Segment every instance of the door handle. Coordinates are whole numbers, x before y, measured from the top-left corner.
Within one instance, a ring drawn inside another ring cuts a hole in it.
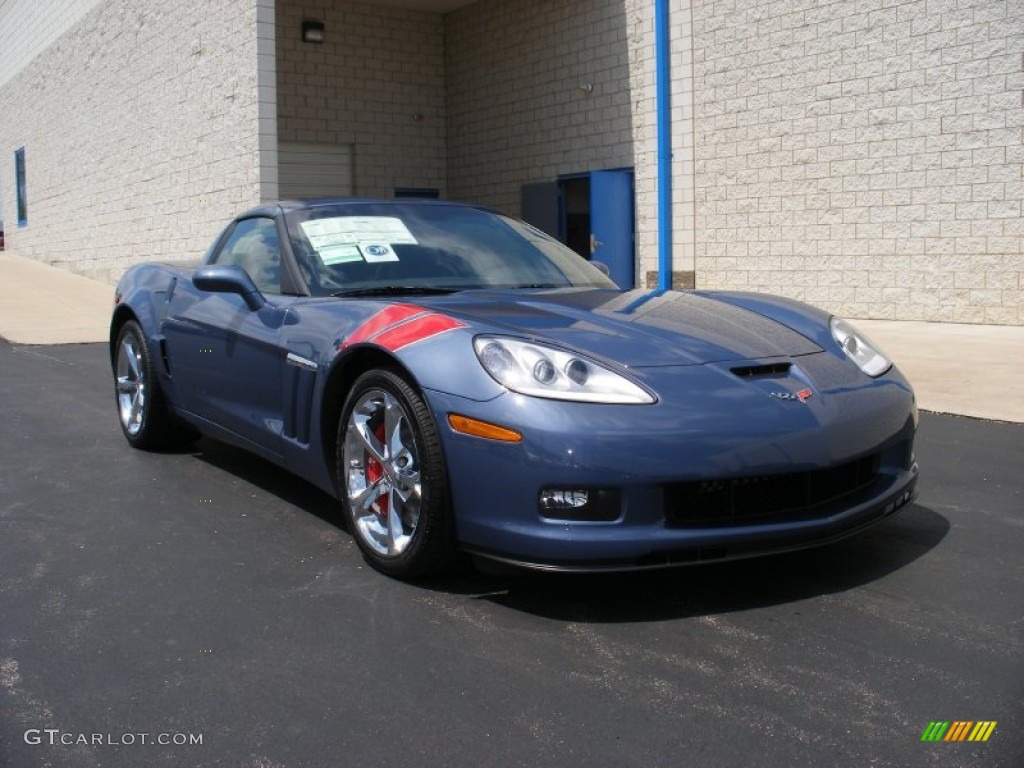
[[[603,242],[597,239],[593,233],[591,233],[590,238],[590,253],[594,254],[599,247],[603,245]]]

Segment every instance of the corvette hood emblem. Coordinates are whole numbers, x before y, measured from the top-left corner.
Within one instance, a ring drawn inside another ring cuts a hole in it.
[[[769,395],[776,398],[784,400],[791,400],[798,401],[805,404],[813,395],[812,389],[804,388],[795,393],[783,392],[770,392]]]

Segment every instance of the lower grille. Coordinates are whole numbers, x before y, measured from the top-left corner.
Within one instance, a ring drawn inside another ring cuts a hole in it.
[[[805,516],[804,512],[813,514],[812,508],[872,486],[879,474],[880,454],[874,454],[866,457],[827,469],[791,473],[669,484],[663,489],[667,524],[671,526],[697,526],[704,527],[729,526],[747,523],[765,522],[773,515],[795,520]]]

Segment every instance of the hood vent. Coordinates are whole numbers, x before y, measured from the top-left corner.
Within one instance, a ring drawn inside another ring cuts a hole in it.
[[[791,363],[775,363],[763,365],[735,367],[731,369],[732,373],[739,377],[748,379],[778,377],[784,376],[788,374],[791,368]]]

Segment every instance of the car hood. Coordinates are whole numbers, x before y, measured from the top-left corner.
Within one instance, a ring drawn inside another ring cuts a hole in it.
[[[626,292],[580,289],[536,292],[474,291],[427,299],[417,299],[417,303],[471,323],[478,331],[524,335],[574,349],[590,356],[614,360],[631,367],[694,365],[712,362],[803,355],[822,351],[818,345],[785,325],[764,316],[695,292],[630,291]]]

